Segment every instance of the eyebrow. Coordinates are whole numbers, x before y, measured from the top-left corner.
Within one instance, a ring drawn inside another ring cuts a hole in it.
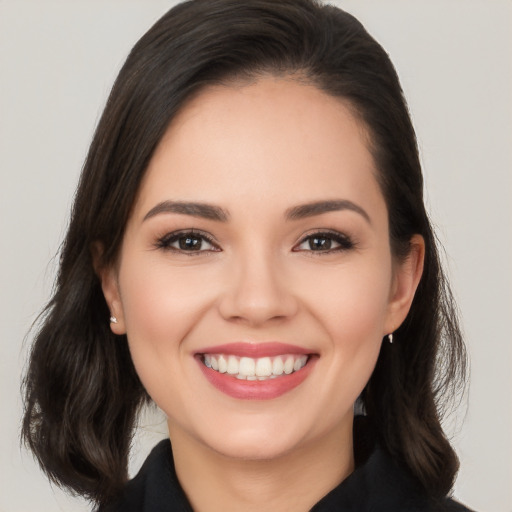
[[[144,217],[143,222],[150,218],[163,213],[174,213],[198,217],[221,222],[227,222],[229,219],[229,213],[220,207],[206,203],[173,201],[168,200],[159,203],[150,210]],[[349,210],[360,214],[367,222],[371,224],[370,218],[367,212],[361,207],[349,200],[323,200],[295,206],[285,211],[285,218],[288,220],[298,220],[334,211],[338,211]]]
[[[162,213],[174,213],[193,216],[222,222],[226,222],[229,218],[229,214],[220,207],[205,203],[189,202],[177,202],[168,200],[159,203],[146,214],[143,221]]]
[[[363,208],[349,200],[327,200],[325,201],[318,201],[296,206],[288,209],[285,214],[285,217],[289,220],[297,220],[330,212],[335,211],[349,210],[359,214],[371,225],[371,220],[369,215]]]

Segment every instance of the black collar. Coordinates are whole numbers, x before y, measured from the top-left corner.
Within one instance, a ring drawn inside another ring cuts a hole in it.
[[[313,512],[461,512],[470,510],[448,498],[435,502],[430,499],[418,483],[383,450],[377,446],[364,418],[355,418],[354,439],[356,467],[354,472],[324,497],[310,510]],[[99,508],[101,512],[193,512],[191,507],[178,481],[174,468],[171,444],[168,439],[162,441],[153,449],[136,477],[128,483],[118,501],[111,506]]]

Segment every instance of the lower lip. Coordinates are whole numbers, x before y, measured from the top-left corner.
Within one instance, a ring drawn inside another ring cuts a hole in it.
[[[316,357],[310,356],[306,365],[301,369],[290,374],[277,377],[273,379],[269,379],[261,381],[256,380],[250,381],[239,379],[228,374],[218,372],[205,366],[201,358],[196,357],[202,371],[210,383],[216,388],[227,395],[234,398],[245,400],[267,400],[276,398],[292,390],[301,384],[307,377],[310,373],[314,365]]]

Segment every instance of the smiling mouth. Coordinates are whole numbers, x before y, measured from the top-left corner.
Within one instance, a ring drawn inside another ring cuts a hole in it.
[[[286,354],[270,357],[269,356],[256,358],[222,354],[202,354],[200,357],[203,364],[208,368],[218,373],[241,380],[256,381],[262,381],[281,378],[299,371],[306,365],[309,359],[309,355],[299,354]]]

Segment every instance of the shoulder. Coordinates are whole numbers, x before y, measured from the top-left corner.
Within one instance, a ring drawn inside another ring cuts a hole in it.
[[[453,499],[447,498],[434,502],[429,498],[401,466],[396,463],[386,452],[378,447],[369,450],[369,457],[345,480],[329,493],[312,508],[310,512],[332,512],[341,510],[350,512],[473,512]],[[153,449],[136,476],[128,482],[116,500],[109,504],[101,507],[98,512],[193,512],[179,483],[174,468],[171,444],[168,439],[161,442]]]
[[[447,512],[476,512],[453,499],[449,498],[446,501],[444,510]]]
[[[154,447],[136,476],[126,484],[122,492],[112,503],[100,507],[98,512],[191,512],[191,509],[179,484],[174,469],[171,445],[169,439],[162,441]]]
[[[468,508],[448,497],[437,500],[433,500],[406,470],[399,464],[384,450],[376,446],[366,461],[359,466],[351,475],[313,507],[312,512],[333,512],[342,510],[347,512],[472,512]]]

